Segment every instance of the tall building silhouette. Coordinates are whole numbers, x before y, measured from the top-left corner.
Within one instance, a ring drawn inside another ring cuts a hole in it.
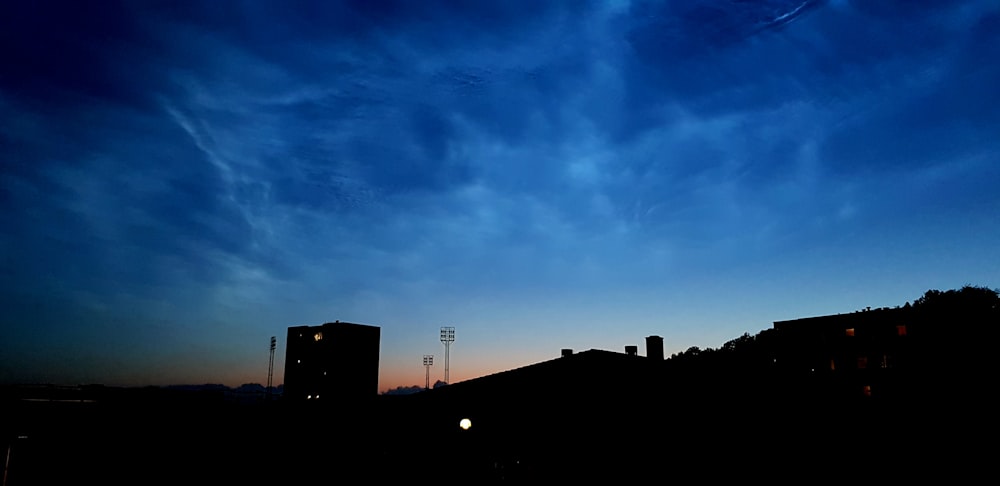
[[[380,327],[336,321],[318,326],[296,326],[288,328],[284,383],[284,399],[295,401],[312,400],[339,402],[352,401],[376,396],[378,392],[378,378],[380,343]]]
[[[656,335],[646,336],[646,354],[649,359],[658,360],[662,361],[664,358],[664,352],[663,337]]]

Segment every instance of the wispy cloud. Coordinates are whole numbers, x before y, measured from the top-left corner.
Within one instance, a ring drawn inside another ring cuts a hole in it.
[[[77,308],[92,322],[146,322],[160,339],[193,349],[198,339],[221,337],[236,317],[262,333],[339,311],[363,314],[366,307],[389,320],[407,321],[407,310],[431,316],[437,299],[472,313],[529,300],[539,304],[542,295],[583,296],[676,290],[691,282],[831,250],[855,256],[872,228],[896,227],[904,234],[921,234],[915,214],[943,222],[952,214],[985,214],[997,207],[997,67],[1000,9],[992,2],[865,2],[778,0],[759,2],[637,2],[351,2],[172,2],[169,7],[144,4],[79,5],[48,2],[4,6],[0,51],[9,62],[0,79],[0,134],[3,273],[13,311],[4,339],[22,339],[21,318],[46,299],[65,307],[46,318],[50,327]],[[207,334],[187,337],[164,323],[194,318]],[[218,348],[220,355],[243,355],[236,343]],[[387,334],[389,350],[404,349]],[[43,345],[37,336],[24,354]]]

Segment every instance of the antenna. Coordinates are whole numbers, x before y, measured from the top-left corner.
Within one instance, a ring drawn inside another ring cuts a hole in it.
[[[433,355],[423,355],[423,364],[425,367],[425,390],[429,388],[429,369],[433,364]]]
[[[273,373],[274,353],[276,346],[276,337],[272,336],[270,339],[270,354],[268,372],[266,391],[267,395],[267,399],[270,401],[272,393],[272,381]]]
[[[449,382],[449,366],[450,344],[455,341],[455,327],[441,327],[440,338],[441,342],[445,345],[445,358],[444,381],[447,385]]]

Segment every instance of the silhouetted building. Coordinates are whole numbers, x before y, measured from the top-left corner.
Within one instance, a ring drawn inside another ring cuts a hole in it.
[[[664,358],[663,337],[652,335],[646,338],[646,350],[647,358],[655,360],[663,360]]]
[[[338,321],[317,326],[297,326],[288,328],[284,385],[284,397],[288,400],[298,401],[303,400],[348,401],[377,396],[380,343],[380,327]]]
[[[638,346],[634,345],[626,345],[625,348],[625,354],[631,356],[637,356],[638,354]]]
[[[907,357],[907,339],[912,330],[910,320],[911,314],[904,309],[879,309],[872,311],[866,311],[774,322],[774,329],[780,334],[782,343],[781,354],[777,359],[782,367],[806,370],[810,372],[860,370],[875,368],[886,369],[905,365]]]
[[[913,393],[930,394],[944,393],[960,376],[948,370],[964,369],[963,374],[972,370],[968,356],[947,356],[955,347],[947,344],[960,338],[967,339],[969,327],[953,315],[943,318],[908,308],[884,308],[850,313],[773,322],[777,343],[774,356],[775,369],[790,373],[789,377],[808,378],[831,398],[870,397],[895,398],[914,397]],[[951,389],[946,392],[952,394],[957,390]]]

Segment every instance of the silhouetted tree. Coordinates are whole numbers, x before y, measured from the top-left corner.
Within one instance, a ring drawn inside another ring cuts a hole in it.
[[[743,335],[735,339],[729,341],[723,344],[722,350],[729,351],[736,351],[745,349],[749,347],[752,343],[754,339],[749,333],[745,332]]]
[[[939,290],[929,290],[914,302],[913,307],[932,310],[945,309],[952,311],[958,310],[975,311],[986,311],[1000,309],[1000,291],[982,287],[967,285],[958,290],[950,290],[943,292]]]

